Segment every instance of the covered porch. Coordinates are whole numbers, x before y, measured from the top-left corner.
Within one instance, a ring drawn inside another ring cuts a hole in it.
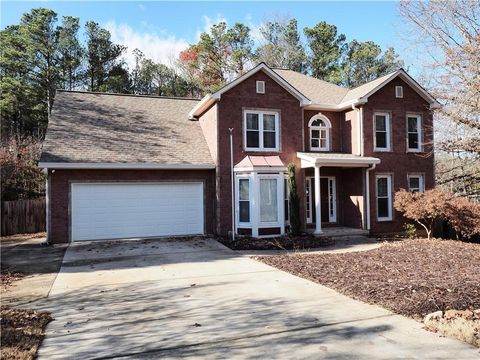
[[[305,182],[305,193],[304,202],[306,226],[307,231],[324,236],[367,235],[370,228],[369,200],[369,171],[375,168],[376,164],[380,163],[379,158],[357,156],[352,154],[336,153],[310,153],[300,152],[296,154],[301,161]]]

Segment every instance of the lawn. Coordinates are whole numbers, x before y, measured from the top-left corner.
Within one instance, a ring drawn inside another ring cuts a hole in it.
[[[480,308],[480,245],[455,241],[417,239],[388,243],[377,249],[368,251],[337,254],[297,254],[256,257],[256,259],[280,269],[327,286],[356,299],[385,307],[397,313],[418,319],[434,311],[453,309],[463,310]]]
[[[38,312],[33,310],[17,309],[2,307],[0,311],[1,317],[1,359],[16,360],[33,359],[43,339],[45,327],[51,319],[49,313],[43,312]]]

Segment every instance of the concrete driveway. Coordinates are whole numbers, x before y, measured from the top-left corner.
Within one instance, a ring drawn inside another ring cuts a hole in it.
[[[67,250],[62,267],[43,308],[51,311],[55,320],[47,327],[47,335],[39,352],[40,359],[72,358],[87,359],[138,358],[263,358],[382,359],[475,359],[479,357],[479,350],[458,341],[441,337],[421,329],[421,324],[377,307],[353,300],[325,287],[280,271],[229,250],[213,240],[196,240],[187,241],[167,240],[75,243]]]

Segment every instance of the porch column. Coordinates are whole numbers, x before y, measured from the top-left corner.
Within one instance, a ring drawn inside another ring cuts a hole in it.
[[[320,167],[316,165],[315,165],[314,170],[314,172],[315,200],[316,217],[315,222],[316,225],[314,234],[320,234],[322,233],[321,224],[321,202],[320,181]]]

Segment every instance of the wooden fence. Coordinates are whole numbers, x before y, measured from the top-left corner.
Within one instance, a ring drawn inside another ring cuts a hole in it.
[[[38,199],[7,201],[1,202],[1,235],[4,236],[23,233],[32,233],[45,231],[46,211],[46,203],[45,198],[38,198]]]

